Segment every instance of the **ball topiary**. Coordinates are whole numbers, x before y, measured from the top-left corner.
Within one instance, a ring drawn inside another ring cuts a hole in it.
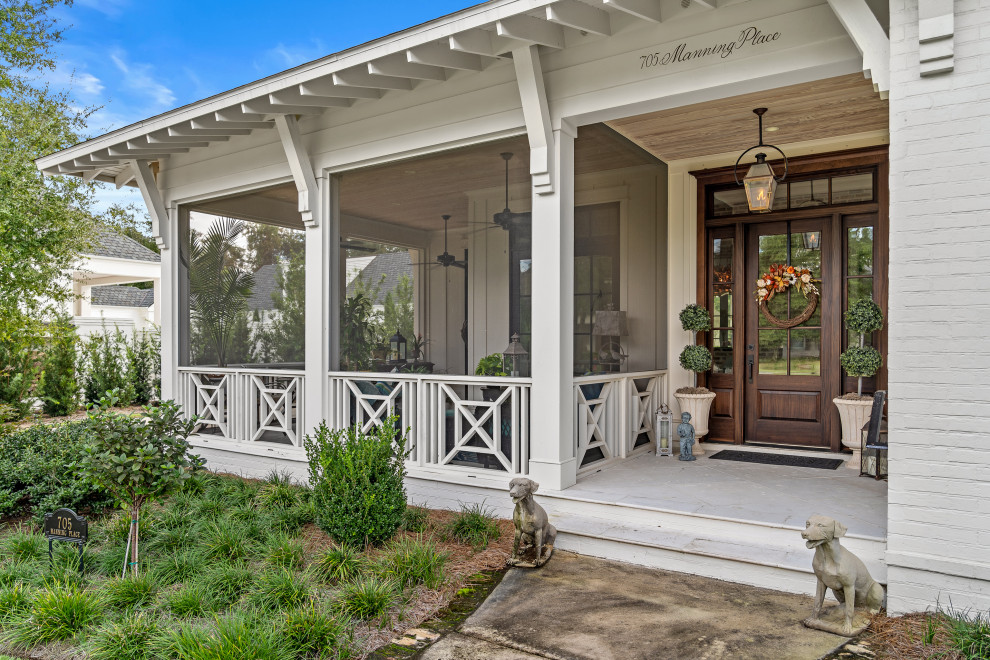
[[[869,346],[859,347],[855,346],[849,348],[840,355],[840,364],[844,371],[851,377],[868,377],[872,376],[878,372],[882,363],[882,357],[880,353],[876,348]]]
[[[689,304],[680,312],[679,317],[683,330],[696,332],[703,331],[707,331],[711,329],[711,318],[709,312],[705,307],[695,304]]]
[[[870,299],[862,299],[851,304],[845,313],[844,318],[846,327],[857,333],[864,334],[880,330],[883,326],[883,315],[879,305]]]
[[[679,357],[679,362],[682,368],[695,372],[704,372],[709,370],[712,365],[712,354],[706,346],[690,345],[685,347]]]

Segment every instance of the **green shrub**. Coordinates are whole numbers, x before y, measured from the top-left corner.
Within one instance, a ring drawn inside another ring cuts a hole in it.
[[[338,545],[327,549],[315,558],[311,564],[311,570],[322,580],[332,583],[349,581],[359,575],[367,564],[362,554],[354,546]]]
[[[5,561],[0,564],[0,587],[7,587],[15,585],[19,583],[30,585],[39,586],[43,581],[46,565],[40,561],[13,563]]]
[[[0,500],[0,517],[33,512],[39,521],[44,513],[63,507],[82,512],[87,509],[100,510],[112,505],[112,500],[104,490],[85,479],[76,467],[84,452],[84,447],[91,437],[84,423],[70,422],[52,425],[37,424],[26,429],[0,436],[0,489],[10,494]]]
[[[407,505],[402,517],[401,528],[406,531],[420,533],[426,530],[428,523],[430,513],[429,509],[420,507]]]
[[[140,405],[145,405],[159,398],[161,382],[160,368],[161,364],[161,342],[160,331],[157,327],[152,329],[133,333],[129,342],[125,345],[124,350],[127,367],[126,376],[130,387],[133,392],[133,402]]]
[[[76,378],[77,345],[78,339],[75,326],[71,323],[71,317],[63,316],[49,326],[49,334],[42,364],[42,370],[37,393],[42,402],[44,412],[50,415],[68,415],[79,408],[79,385]]]
[[[406,537],[392,541],[378,561],[378,565],[383,575],[391,579],[402,589],[410,588],[422,584],[431,589],[438,589],[444,581],[444,568],[449,558],[449,553],[440,550],[432,540]]]
[[[126,361],[127,339],[118,328],[91,334],[81,345],[81,358],[82,384],[86,403],[96,404],[111,391],[117,392],[119,405],[128,406],[133,402],[135,395],[134,387],[129,381]]]
[[[112,609],[125,609],[137,606],[145,605],[152,602],[157,592],[157,585],[152,576],[147,573],[140,573],[135,575],[129,575],[123,578],[114,578],[104,583],[101,588],[101,600],[108,607]]]
[[[680,312],[679,317],[683,330],[695,332],[707,331],[711,329],[711,317],[709,312],[705,307],[695,304],[689,304]]]
[[[304,607],[291,610],[287,613],[278,628],[280,637],[284,639],[296,658],[329,657],[335,652],[337,657],[346,656],[352,640],[352,629],[348,620],[315,604],[311,604]]]
[[[26,648],[55,641],[71,639],[88,627],[99,622],[102,617],[102,605],[98,597],[94,592],[86,591],[74,584],[52,583],[45,588],[37,592],[29,609],[22,615],[14,619],[0,637],[0,640],[20,648]]]
[[[303,568],[305,551],[301,540],[294,538],[283,532],[276,532],[267,538],[261,552],[265,562],[274,567],[296,570]]]
[[[679,363],[682,368],[699,373],[708,371],[711,367],[712,363],[712,354],[706,346],[696,345],[689,345],[684,348],[679,357]]]
[[[317,522],[335,541],[353,545],[368,543],[378,545],[391,538],[400,525],[406,501],[403,481],[407,454],[405,437],[396,430],[397,418],[391,417],[367,434],[354,427],[341,431],[332,431],[324,424],[320,425],[315,436],[305,436],[305,446],[309,462],[310,483],[313,487],[312,498]]]
[[[154,644],[160,634],[161,623],[149,612],[130,613],[119,620],[106,621],[92,632],[86,643],[87,659],[92,660],[155,660],[159,657],[155,651]]]
[[[0,402],[6,410],[4,422],[10,419],[19,419],[27,415],[31,406],[30,398],[36,386],[41,370],[41,361],[38,349],[40,342],[38,337],[28,329],[19,329],[12,332],[0,335]]]
[[[248,596],[250,602],[265,610],[271,611],[297,607],[301,606],[310,599],[312,592],[312,586],[306,577],[301,574],[284,569],[277,571],[267,571],[260,574],[253,584]]]
[[[364,620],[377,619],[383,623],[389,611],[399,600],[396,585],[392,580],[379,576],[366,576],[347,583],[343,586],[339,595],[338,606],[343,613],[351,617]]]
[[[462,543],[470,544],[474,549],[481,549],[500,537],[501,531],[492,511],[483,504],[462,505],[460,511],[448,524],[447,531],[452,538]]]

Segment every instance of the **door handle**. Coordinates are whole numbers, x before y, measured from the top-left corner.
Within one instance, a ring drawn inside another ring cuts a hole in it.
[[[751,385],[753,382],[754,360],[754,355],[749,355],[747,359],[748,369],[748,381]]]

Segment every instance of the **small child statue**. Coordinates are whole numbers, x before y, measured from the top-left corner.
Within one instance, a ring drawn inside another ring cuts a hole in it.
[[[695,442],[695,430],[692,424],[688,423],[692,416],[687,412],[682,412],[681,416],[682,422],[677,426],[677,431],[680,441],[680,450],[679,461],[693,461],[697,459],[693,454],[693,446]]]

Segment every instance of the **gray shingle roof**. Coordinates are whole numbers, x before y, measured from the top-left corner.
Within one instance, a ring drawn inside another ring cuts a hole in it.
[[[86,253],[93,255],[157,263],[161,261],[160,255],[128,237],[112,231],[101,231],[91,247]]]
[[[383,304],[386,295],[394,291],[398,285],[400,278],[405,275],[411,278],[413,273],[409,251],[402,251],[377,255],[347,287],[346,292],[347,297],[351,297],[354,293],[359,279],[363,281],[367,287],[373,288],[385,277],[377,297],[372,303],[378,305]]]
[[[91,304],[102,306],[141,307],[146,308],[151,306],[154,301],[154,289],[139,289],[134,287],[122,285],[104,285],[91,287]]]
[[[277,266],[273,264],[261,266],[254,274],[254,286],[251,294],[248,300],[248,307],[251,311],[275,309],[275,303],[273,297],[277,290],[277,282],[276,278],[277,270]]]

